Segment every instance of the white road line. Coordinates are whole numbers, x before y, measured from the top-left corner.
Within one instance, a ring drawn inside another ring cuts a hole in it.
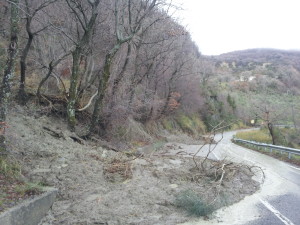
[[[289,166],[289,167],[300,171],[300,168],[292,166]]]
[[[260,202],[268,209],[277,217],[286,225],[296,225],[286,217],[283,215],[271,205],[271,204],[264,200],[260,198],[259,197]]]

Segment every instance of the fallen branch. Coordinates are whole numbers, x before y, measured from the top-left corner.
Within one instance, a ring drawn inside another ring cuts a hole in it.
[[[56,138],[61,138],[65,139],[65,138],[64,134],[60,131],[60,132],[55,131],[50,128],[43,126],[43,129],[47,131],[47,133],[48,133],[52,136]]]
[[[91,97],[87,105],[84,107],[80,109],[77,109],[77,111],[83,111],[87,109],[91,104],[93,99],[97,96],[98,92],[98,89],[95,94]]]

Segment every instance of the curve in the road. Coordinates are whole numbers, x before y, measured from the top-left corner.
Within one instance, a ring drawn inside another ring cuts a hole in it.
[[[211,159],[216,159],[218,160],[226,158],[238,163],[244,163],[261,167],[264,171],[265,177],[264,181],[261,185],[261,190],[255,194],[247,197],[240,202],[229,207],[218,210],[215,215],[215,218],[209,221],[200,220],[186,223],[184,225],[210,225],[214,224],[227,225],[300,225],[300,215],[299,211],[300,205],[300,168],[292,166],[269,156],[239,146],[232,143],[231,140],[235,132],[228,132],[223,134],[223,138],[211,155]],[[193,152],[200,147],[198,146],[193,146],[190,150]],[[263,181],[262,176],[257,176],[256,179]],[[189,151],[188,147],[186,150]]]

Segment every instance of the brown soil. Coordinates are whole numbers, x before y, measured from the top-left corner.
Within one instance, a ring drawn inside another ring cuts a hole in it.
[[[17,158],[24,169],[24,173],[30,181],[40,182],[59,189],[58,197],[52,209],[40,224],[45,225],[70,224],[74,225],[93,224],[120,225],[129,224],[141,224],[145,225],[156,224],[173,225],[190,220],[191,216],[180,208],[176,207],[175,200],[178,195],[187,190],[193,191],[202,198],[204,202],[217,208],[234,203],[253,193],[259,188],[259,184],[252,179],[253,173],[246,167],[226,162],[220,162],[208,161],[205,167],[207,172],[196,169],[192,158],[178,155],[167,155],[170,145],[167,144],[144,154],[131,154],[130,150],[123,149],[126,154],[113,151],[102,147],[96,142],[89,142],[81,143],[70,137],[75,135],[68,132],[64,121],[58,118],[41,116],[19,107],[15,107],[10,116],[8,133],[10,146],[12,155]],[[225,163],[225,174],[221,181],[222,167]],[[197,158],[198,163],[203,159]]]

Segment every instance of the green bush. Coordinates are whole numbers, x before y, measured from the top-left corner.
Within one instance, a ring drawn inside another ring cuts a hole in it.
[[[231,125],[229,130],[236,130],[250,128],[248,126],[241,121],[237,121],[237,122],[232,125]]]
[[[206,131],[206,127],[204,123],[198,115],[192,115],[191,118],[194,123],[196,129],[199,134],[204,134]]]
[[[189,213],[189,215],[200,216],[206,216],[210,214],[214,211],[214,207],[211,205],[209,205],[202,200],[200,199],[202,198],[193,191],[189,190],[185,191],[183,191],[178,194],[176,198],[176,202],[175,203],[178,208],[182,208],[183,209]]]
[[[175,119],[179,126],[183,131],[188,133],[192,135],[204,134],[206,129],[205,125],[199,116],[197,115],[188,116],[183,114],[179,114]]]
[[[165,129],[170,132],[174,131],[176,129],[176,125],[174,121],[172,119],[168,118],[164,118],[161,122],[164,129]]]
[[[281,134],[280,145],[282,145],[294,148],[299,148],[300,150],[300,131],[296,129],[292,128],[283,128],[281,129],[280,130]]]

